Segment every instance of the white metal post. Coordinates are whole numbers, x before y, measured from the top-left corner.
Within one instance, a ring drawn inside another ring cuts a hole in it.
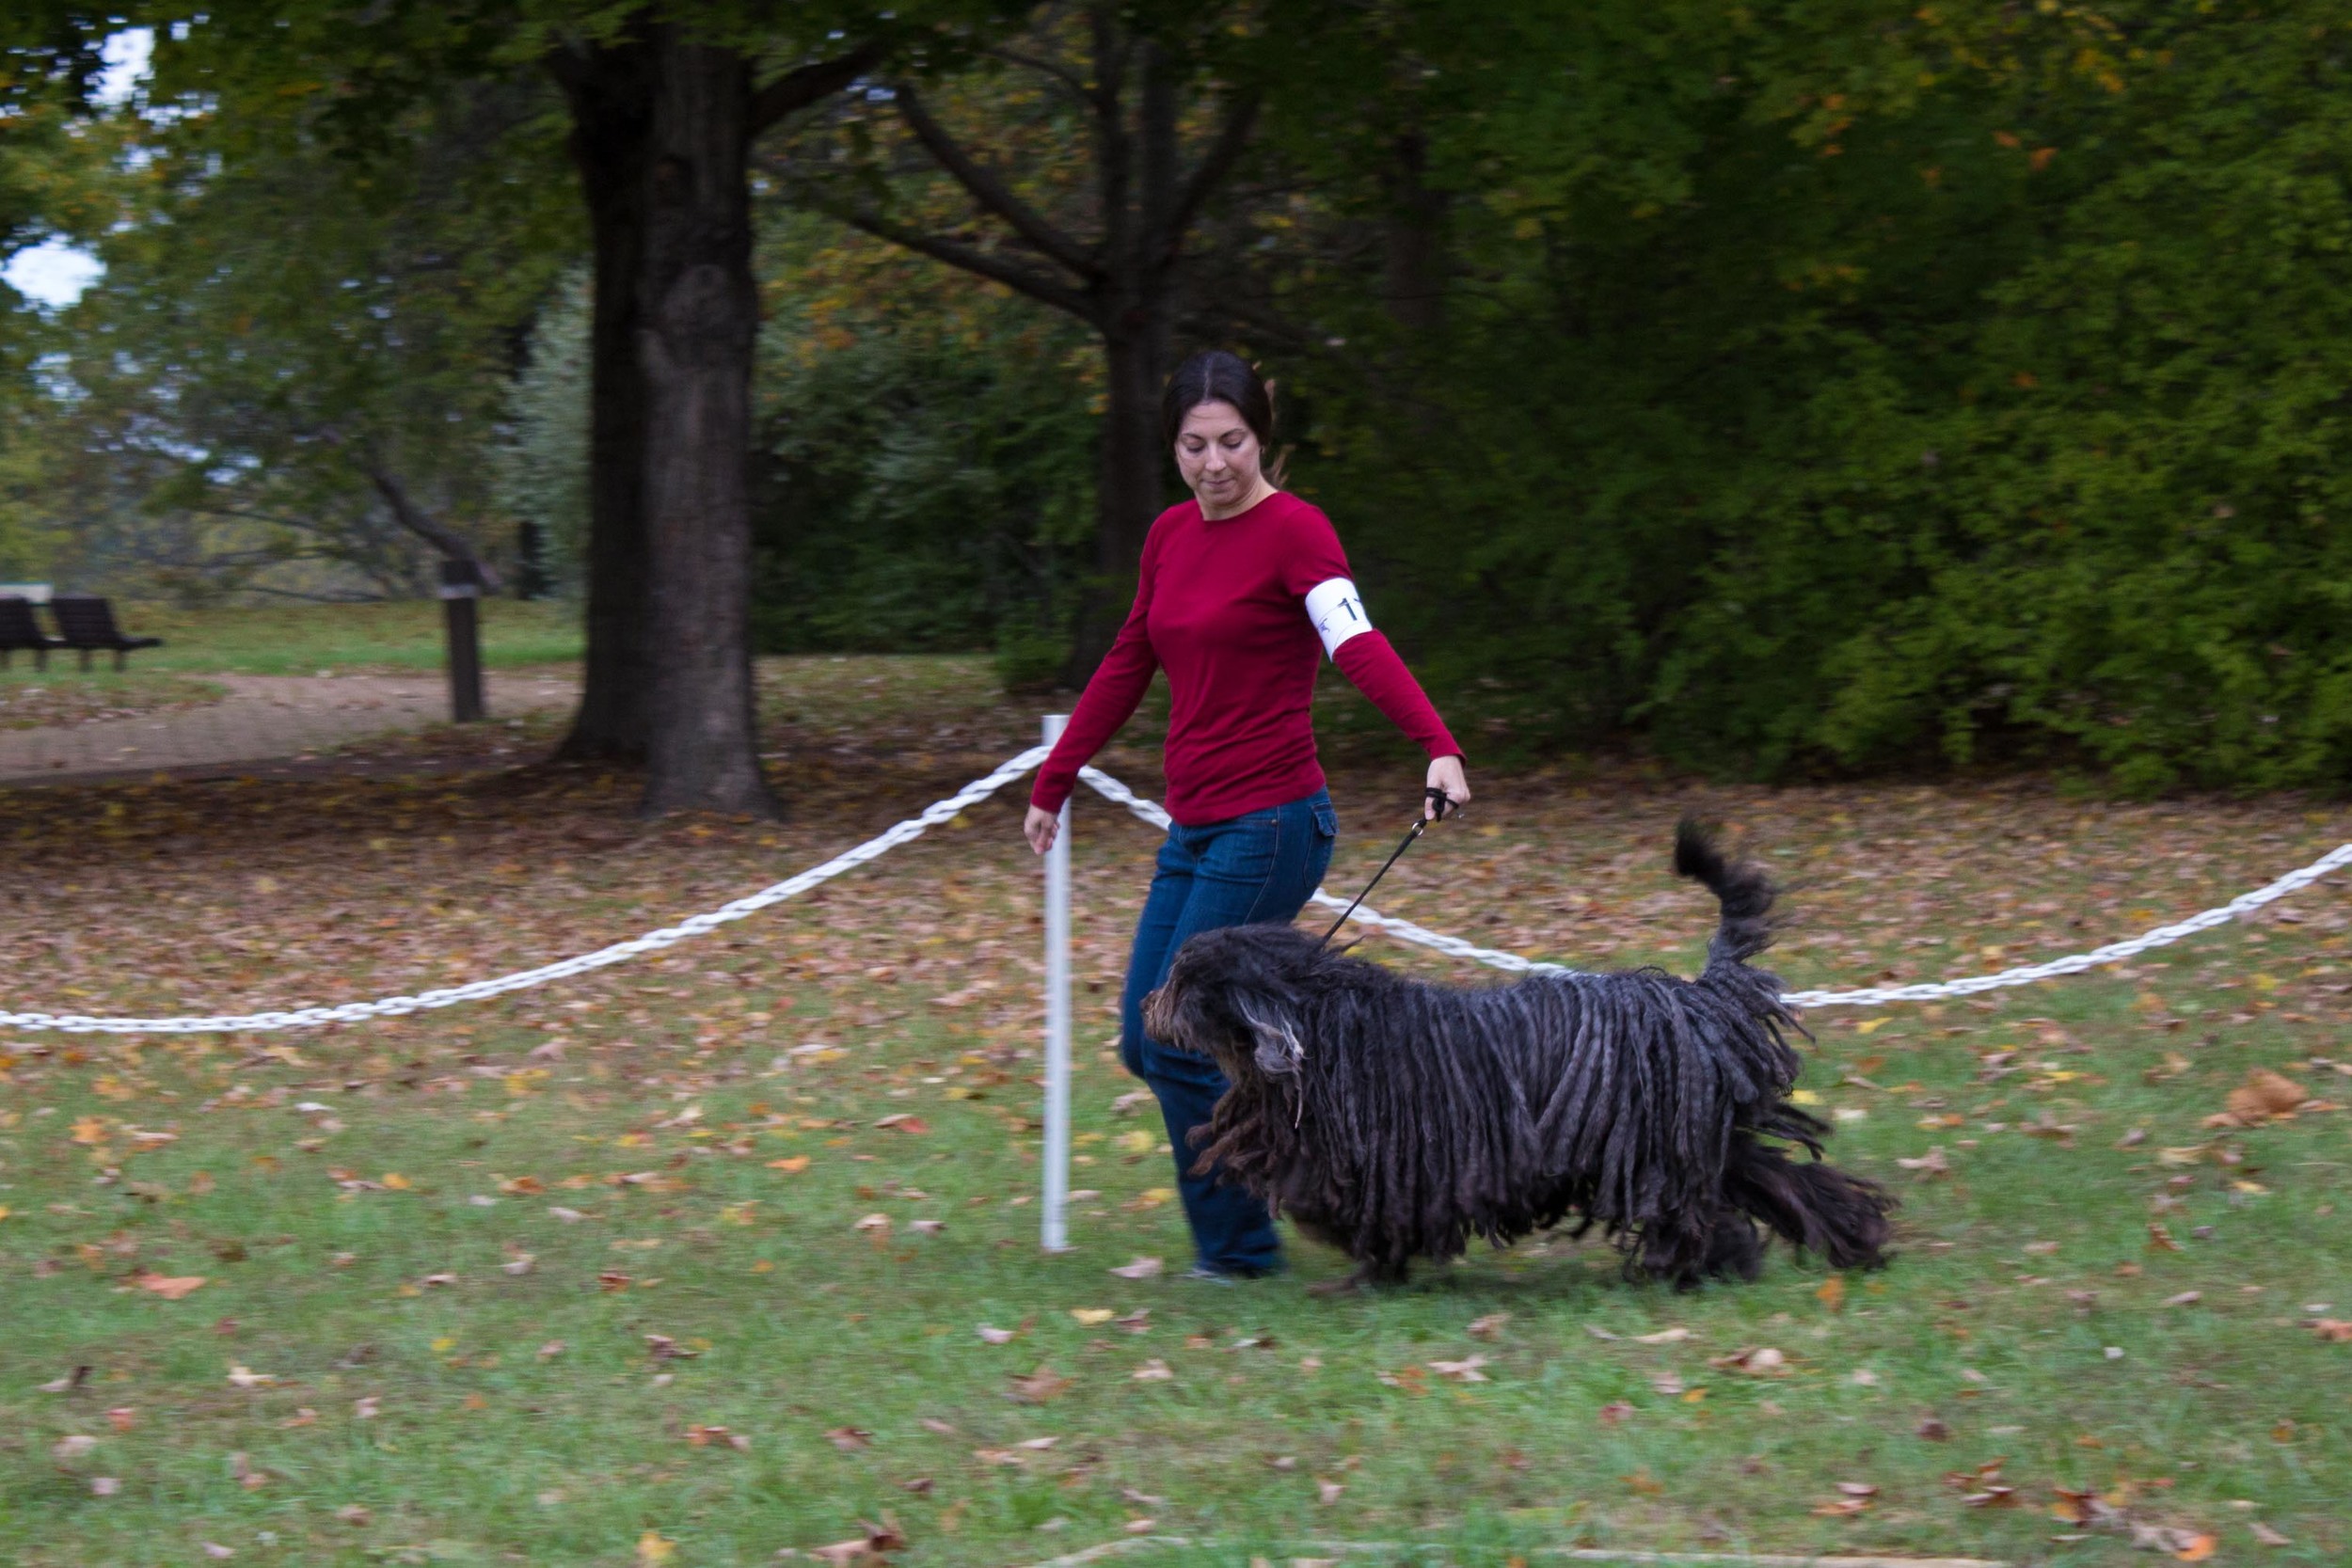
[[[1067,1251],[1066,1207],[1071,1140],[1070,1100],[1072,1003],[1069,957],[1071,806],[1066,800],[1060,809],[1057,833],[1045,860],[1044,957],[1046,1002],[1045,1044],[1045,1088],[1041,1246],[1048,1252]],[[1054,714],[1042,719],[1042,739],[1048,746],[1058,740],[1067,723],[1067,715]]]

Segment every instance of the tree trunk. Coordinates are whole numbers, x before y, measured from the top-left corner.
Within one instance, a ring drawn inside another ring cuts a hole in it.
[[[1383,299],[1391,320],[1413,339],[1416,350],[1424,350],[1441,335],[1445,322],[1445,261],[1443,240],[1450,201],[1445,192],[1432,189],[1426,184],[1427,141],[1420,130],[1408,130],[1397,135],[1383,182],[1389,205],[1383,234]]]
[[[1107,652],[1132,603],[1142,546],[1153,519],[1168,502],[1163,471],[1168,460],[1159,432],[1159,405],[1166,365],[1167,323],[1149,319],[1159,312],[1141,307],[1127,315],[1146,317],[1141,330],[1111,330],[1104,336],[1108,392],[1101,434],[1097,507],[1097,569],[1082,599],[1065,681],[1081,688]]]
[[[650,28],[657,57],[639,294],[639,357],[649,397],[644,437],[644,502],[655,668],[644,811],[699,810],[773,816],[778,808],[758,768],[749,629],[752,563],[748,464],[751,437],[751,380],[757,317],[747,169],[753,83],[750,63],[735,50],[692,42],[668,24]]]
[[[647,755],[655,660],[648,618],[644,435],[648,395],[639,356],[639,277],[644,246],[644,212],[654,67],[652,48],[635,40],[618,45],[550,57],[549,68],[567,93],[572,119],[569,147],[589,212],[594,257],[594,294],[591,335],[590,529],[586,554],[586,649],[582,700],[560,756],[640,761]]]

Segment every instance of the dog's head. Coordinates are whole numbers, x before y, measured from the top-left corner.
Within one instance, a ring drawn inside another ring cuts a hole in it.
[[[1144,1022],[1151,1037],[1184,1051],[1213,1058],[1231,1081],[1296,1076],[1307,1053],[1303,1018],[1306,982],[1330,957],[1314,938],[1290,925],[1266,924],[1209,930],[1188,939],[1172,961],[1168,982],[1144,999]]]

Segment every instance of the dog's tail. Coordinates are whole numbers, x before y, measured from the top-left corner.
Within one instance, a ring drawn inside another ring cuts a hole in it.
[[[1721,905],[1721,926],[1709,948],[1709,968],[1719,963],[1738,964],[1764,951],[1773,940],[1770,913],[1776,893],[1765,872],[1753,864],[1726,860],[1710,832],[1696,817],[1685,817],[1677,825],[1674,867],[1678,875],[1699,881],[1716,894]]]
[[[1744,1129],[1735,1133],[1724,1173],[1724,1196],[1728,1202],[1792,1243],[1818,1256],[1832,1268],[1876,1268],[1887,1261],[1886,1246],[1893,1231],[1888,1216],[1896,1202],[1881,1186],[1818,1159],[1795,1159],[1785,1148],[1761,1142]]]

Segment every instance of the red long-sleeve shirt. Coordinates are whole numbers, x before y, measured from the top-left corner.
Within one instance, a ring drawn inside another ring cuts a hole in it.
[[[1199,826],[1297,799],[1325,785],[1311,730],[1311,701],[1324,645],[1305,603],[1310,592],[1350,574],[1333,526],[1321,509],[1279,491],[1235,517],[1208,521],[1194,500],[1170,508],[1154,521],[1142,552],[1137,594],[1129,617],[1080,698],[1063,735],[1037,776],[1031,803],[1057,811],[1074,786],[1077,772],[1132,715],[1157,668],[1168,671],[1172,699],[1165,755],[1168,812],[1180,823]],[[1461,752],[1414,678],[1381,633],[1367,629],[1339,641],[1332,661],[1405,733],[1435,758]]]

